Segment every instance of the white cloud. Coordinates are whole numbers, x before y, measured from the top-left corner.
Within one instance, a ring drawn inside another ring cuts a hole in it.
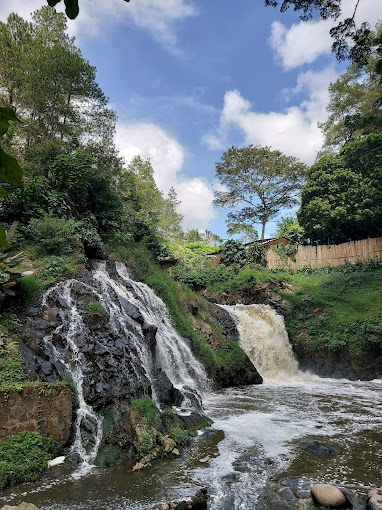
[[[328,19],[330,20],[311,21],[294,23],[289,29],[283,24],[279,22],[272,23],[271,28],[271,32],[268,42],[276,54],[277,59],[280,61],[285,70],[289,70],[297,67],[303,64],[315,61],[318,56],[330,53],[333,40],[330,36],[329,30],[341,20],[347,17],[352,17],[357,0],[343,0],[342,4],[342,16],[337,20]],[[376,22],[382,19],[382,4],[381,0],[365,0],[360,2],[356,13],[355,20],[358,25],[364,21],[368,21],[373,29]]]
[[[271,26],[271,34],[268,41],[284,68],[288,70],[299,66],[305,63],[312,63],[320,54],[330,54],[332,41],[329,32],[332,25],[332,20],[322,20],[317,22],[301,22],[293,25],[289,30],[280,22],[273,22]]]
[[[321,72],[308,71],[299,75],[296,87],[289,92],[297,93],[303,90],[307,92],[309,98],[303,101],[298,105],[292,106],[281,112],[258,113],[252,109],[251,103],[241,95],[238,90],[227,91],[224,98],[224,104],[218,128],[202,137],[204,142],[212,150],[227,148],[230,133],[232,129],[240,129],[244,136],[244,143],[271,147],[280,150],[286,154],[297,157],[309,164],[313,162],[315,155],[322,145],[322,134],[316,123],[326,120],[327,115],[325,107],[328,101],[328,86],[331,81],[335,81],[337,76],[333,68],[328,68]]]
[[[115,143],[128,164],[134,156],[139,155],[144,159],[150,158],[154,173],[155,180],[159,189],[165,193],[173,186],[177,193],[180,201],[179,212],[184,215],[184,228],[206,229],[210,221],[214,218],[215,214],[212,203],[214,197],[211,189],[202,178],[189,178],[181,174],[183,164],[185,156],[185,150],[176,140],[155,124],[143,123],[128,125],[119,124],[117,126]]]
[[[68,20],[69,33],[80,38],[88,36],[102,36],[106,28],[110,29],[111,25],[123,22],[129,22],[134,26],[147,30],[155,40],[174,51],[176,45],[175,24],[181,20],[195,14],[194,8],[185,0],[132,0],[128,3],[120,0],[80,0],[80,15],[74,20]],[[30,19],[31,12],[45,5],[45,0],[12,0],[12,3],[3,1],[0,6],[0,19],[4,21],[11,12],[15,12],[25,18]],[[60,11],[64,10],[63,0],[55,8]]]

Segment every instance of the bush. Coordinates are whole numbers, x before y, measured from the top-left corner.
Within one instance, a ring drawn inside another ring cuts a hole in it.
[[[19,352],[17,342],[6,340],[4,345],[0,350],[0,388],[22,383],[26,378],[23,368],[23,359]]]
[[[190,435],[188,431],[180,427],[173,427],[169,429],[169,431],[168,435],[176,442],[177,446],[182,447],[186,446],[189,443],[190,439]]]
[[[40,219],[32,219],[29,225],[29,229],[31,236],[35,242],[39,244],[40,251],[44,253],[59,255],[70,253],[74,250],[79,248],[79,239],[76,232],[77,224],[73,219],[67,220],[64,218],[59,218],[52,216],[46,215]]]
[[[159,414],[159,410],[158,410],[154,401],[148,397],[143,397],[138,399],[134,399],[131,403],[131,409],[137,412],[146,418],[147,423],[150,425],[155,426],[157,421],[157,418]]]
[[[25,303],[28,305],[32,304],[41,292],[42,290],[42,284],[35,276],[31,275],[24,277],[21,281],[21,290]]]
[[[0,446],[0,490],[10,485],[21,482],[30,482],[38,479],[41,474],[47,467],[47,462],[58,454],[58,446],[56,442],[49,438],[41,436],[38,432],[23,432],[15,436],[10,436],[4,444]]]

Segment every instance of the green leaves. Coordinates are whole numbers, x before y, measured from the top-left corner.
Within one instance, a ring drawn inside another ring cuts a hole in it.
[[[66,13],[69,19],[74,19],[78,16],[79,12],[78,0],[64,0],[66,8]]]
[[[17,118],[13,109],[7,107],[4,107],[0,108],[0,136],[3,136],[7,131],[9,127],[9,121],[20,123],[21,121]]]

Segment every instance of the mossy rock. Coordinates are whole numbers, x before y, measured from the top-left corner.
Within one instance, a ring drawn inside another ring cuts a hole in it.
[[[115,445],[109,444],[107,445],[101,446],[97,454],[95,461],[95,465],[99,467],[105,467],[119,465],[127,460],[127,455],[125,451],[121,448]]]

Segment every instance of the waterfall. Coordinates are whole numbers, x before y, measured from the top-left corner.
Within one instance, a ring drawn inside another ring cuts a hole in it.
[[[229,312],[235,321],[240,335],[239,344],[248,356],[264,380],[264,382],[281,382],[303,380],[310,378],[310,374],[301,372],[298,368],[298,363],[293,354],[282,316],[278,314],[268,305],[259,304],[255,305],[244,305],[239,304],[232,306],[220,305]]]
[[[163,401],[166,406],[176,404],[185,407],[202,406],[201,397],[209,388],[209,381],[203,366],[195,359],[187,340],[178,335],[170,322],[165,304],[148,286],[133,279],[123,263],[110,263],[93,261],[92,269],[79,278],[58,283],[46,291],[42,298],[41,306],[42,316],[52,314],[58,317],[47,324],[48,332],[42,339],[44,351],[49,360],[44,377],[49,371],[49,364],[53,365],[61,377],[68,372],[76,387],[78,403],[77,415],[74,426],[75,438],[72,450],[87,466],[93,463],[102,439],[102,418],[98,413],[102,408],[119,403],[122,409],[127,409],[131,399],[150,394],[160,407]],[[98,303],[103,311],[101,319],[94,322],[87,306],[90,301]]]

